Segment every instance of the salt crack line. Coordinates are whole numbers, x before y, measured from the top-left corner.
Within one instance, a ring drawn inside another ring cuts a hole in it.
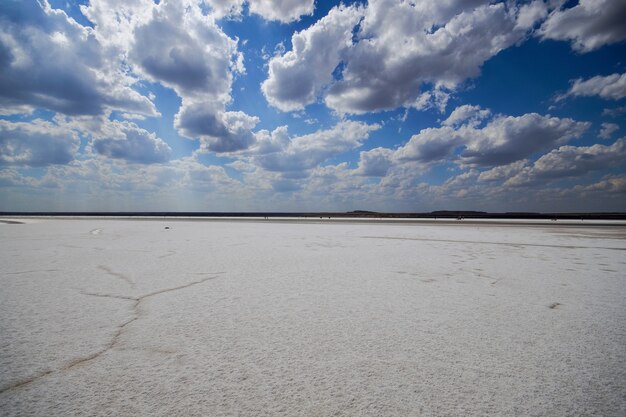
[[[46,370],[30,378],[19,381],[1,388],[0,389],[0,395],[6,392],[23,386],[31,383],[37,380],[53,373],[53,370]]]
[[[218,276],[213,275],[206,278],[176,287],[156,291],[137,298],[114,296],[116,295],[100,294],[96,296],[101,296],[115,298],[121,298],[133,300],[135,301],[132,307],[133,313],[133,317],[119,326],[110,343],[106,345],[104,349],[85,358],[83,358],[73,361],[61,370],[68,370],[78,365],[95,359],[114,348],[122,334],[125,327],[140,318],[139,309],[141,302],[146,299],[161,294],[179,290],[203,283],[210,280],[218,278]]]
[[[155,291],[136,298],[111,294],[85,293],[81,293],[84,295],[122,299],[134,301],[132,308],[132,313],[133,317],[118,326],[110,342],[106,344],[104,348],[86,357],[74,359],[57,371],[49,370],[40,373],[28,379],[20,381],[2,388],[0,388],[0,395],[8,391],[22,387],[27,385],[56,372],[61,372],[69,370],[77,366],[96,359],[115,347],[127,326],[140,318],[139,310],[141,302],[148,298],[158,295],[183,289],[206,282],[210,280],[217,279],[222,272],[216,273],[194,273],[197,275],[202,275],[206,274],[211,276],[179,286]]]
[[[17,275],[33,273],[50,272],[57,272],[60,270],[56,269],[45,269],[41,270],[28,270],[24,271],[8,272],[1,272],[2,275]]]
[[[128,300],[133,301],[137,301],[138,299],[139,298],[129,296],[110,294],[97,293],[81,292],[82,295],[93,296],[95,297],[110,298]]]
[[[121,273],[113,271],[112,269],[107,266],[103,265],[99,265],[98,268],[99,269],[114,277],[118,278],[124,281],[132,287],[130,288],[135,288],[135,283],[127,276]]]

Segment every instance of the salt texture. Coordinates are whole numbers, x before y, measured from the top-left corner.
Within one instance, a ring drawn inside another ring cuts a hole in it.
[[[469,415],[584,416],[622,416],[626,414],[626,231],[624,225],[596,226],[466,223],[317,222],[128,220],[65,220],[41,219],[23,224],[0,224],[0,415],[183,415],[188,416],[251,415],[465,416]]]

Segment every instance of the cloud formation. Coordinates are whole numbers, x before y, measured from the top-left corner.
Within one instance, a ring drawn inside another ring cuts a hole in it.
[[[201,9],[194,3],[186,4],[176,1],[164,1],[154,7],[150,19],[136,27],[129,53],[129,57],[146,79],[153,80],[173,89],[184,99],[194,99],[227,103],[230,99],[230,91],[232,80],[232,70],[237,66],[237,41],[228,37],[209,16],[203,15]]]
[[[551,13],[538,32],[539,36],[543,39],[570,41],[574,50],[581,53],[587,53],[606,45],[626,40],[626,2],[619,0],[580,0],[578,4],[570,8],[557,8]]]
[[[294,24],[315,11],[315,0],[89,0],[80,6],[81,16],[73,2],[38,0],[8,0],[0,3],[0,182],[1,202],[16,201],[6,187],[21,195],[22,207],[28,207],[28,194],[60,193],[78,200],[84,191],[97,190],[118,203],[130,200],[124,195],[151,196],[156,203],[165,194],[173,209],[207,208],[231,210],[233,200],[252,210],[313,208],[414,210],[450,204],[529,204],[538,199],[610,194],[613,207],[624,201],[624,142],[621,118],[625,110],[626,77],[618,57],[605,56],[595,63],[595,54],[582,54],[623,40],[623,1],[505,0],[379,0],[339,3],[326,14]],[[546,113],[535,93],[556,97],[554,79],[536,71],[537,83],[521,100],[508,100],[509,61],[493,60],[485,74],[489,82],[473,82],[486,62],[508,47],[513,61],[546,47],[546,43],[532,42],[514,49],[535,33],[539,38],[571,42],[575,52],[545,64],[563,66],[576,62],[569,89],[556,100],[591,97],[607,100],[604,112],[595,99],[558,107],[559,118]],[[589,107],[588,123],[566,117],[574,104]],[[178,193],[199,202],[197,206],[182,206]],[[473,103],[491,103],[491,109],[463,102],[470,95]],[[109,204],[107,198],[93,195],[97,203]],[[268,35],[266,45],[253,38]],[[179,143],[180,136],[195,141]],[[267,100],[259,100],[259,88]],[[422,111],[433,108],[442,114]]]
[[[244,11],[244,5],[248,6],[249,13],[259,15],[264,19],[270,21],[276,21],[287,24],[297,20],[302,16],[313,14],[315,7],[314,0],[206,0],[211,8],[211,15],[216,19],[228,18],[241,19]]]
[[[276,56],[270,60],[268,78],[262,84],[262,90],[269,103],[280,110],[287,111],[299,110],[316,101],[323,87],[333,80],[333,71],[342,59],[342,55],[352,40],[352,31],[361,17],[361,8],[354,6],[349,7],[339,6],[334,8],[324,17],[307,29],[296,33],[292,37],[292,50],[282,55]]]
[[[263,84],[263,91],[270,104],[284,111],[296,110],[315,102],[320,94],[328,107],[341,113],[359,114],[397,108],[402,106],[422,109],[434,105],[444,109],[448,93],[469,78],[477,76],[483,63],[497,53],[523,39],[537,19],[542,19],[541,1],[519,7],[502,4],[486,4],[481,1],[447,2],[426,1],[417,3],[405,1],[373,0],[365,6],[335,7],[327,16],[308,28],[294,35],[292,39],[292,50],[270,60],[268,78]]]
[[[564,96],[558,97],[561,99],[568,97],[586,97],[597,96],[607,100],[619,100],[626,97],[626,73],[621,74],[615,73],[607,76],[595,76],[585,80],[581,78],[574,80],[570,89]]]
[[[279,21],[283,23],[289,23],[298,20],[301,16],[313,14],[314,8],[314,0],[252,0],[248,2],[250,13],[258,14],[267,20]]]
[[[533,184],[538,182],[566,177],[580,176],[593,171],[626,165],[626,138],[622,138],[609,146],[598,144],[590,146],[562,146],[542,156],[531,167],[526,167],[513,177],[506,181],[505,185],[516,186]]]
[[[370,177],[384,177],[392,166],[392,161],[393,151],[389,149],[380,147],[369,150],[360,152],[359,158],[358,167],[355,171],[357,174]]]
[[[257,145],[251,151],[257,154],[252,158],[255,164],[269,171],[282,172],[300,172],[312,169],[330,158],[360,146],[367,138],[370,132],[380,129],[380,125],[369,125],[365,123],[352,121],[342,121],[332,128],[327,130],[322,130],[306,135],[289,138],[286,128],[278,128],[270,134],[266,132],[259,137]]]
[[[226,112],[226,106],[232,102],[231,92],[233,80],[236,75],[245,73],[242,54],[238,51],[238,41],[227,36],[215,21],[215,15],[205,13],[198,1],[161,1],[158,5],[149,0],[134,0],[123,5],[119,12],[112,12],[101,0],[97,0],[82,9],[86,16],[96,23],[96,32],[106,34],[106,45],[126,57],[127,62],[140,77],[172,89],[181,98],[182,104],[175,118],[175,126],[182,135],[192,139],[200,139],[202,149],[217,152],[230,152],[248,147],[255,140],[251,130],[259,120],[242,112]],[[236,2],[211,2],[215,13],[230,13],[239,9]]]
[[[100,132],[92,133],[93,137],[91,144],[93,148],[98,154],[115,159],[122,159],[130,162],[147,164],[152,163],[162,163],[170,160],[171,150],[169,145],[155,135],[137,126],[133,123],[125,121],[114,121],[106,123],[101,129]]]
[[[133,79],[105,56],[102,46],[91,28],[81,26],[62,11],[53,9],[44,1],[41,6],[36,1],[5,1],[0,3],[0,108],[6,109],[2,113],[11,113],[11,109],[43,108],[69,115],[98,115],[114,109],[151,116],[158,114],[152,102],[132,88]]]
[[[614,123],[606,123],[606,122],[601,124],[601,129],[599,135],[600,138],[605,139],[609,139],[613,134],[614,133],[619,130],[619,125],[618,125]]]
[[[0,165],[8,165],[38,167],[56,164],[66,164],[74,159],[80,145],[78,134],[67,127],[39,119],[29,122],[12,122],[0,119]]]
[[[483,126],[478,124],[490,113],[474,107],[465,106],[456,109],[441,127],[424,129],[412,137],[406,145],[396,151],[396,158],[407,161],[413,160],[425,163],[438,162],[442,160],[452,160],[463,165],[474,166],[490,166],[505,165],[528,157],[535,153],[548,149],[579,137],[590,127],[590,123],[574,121],[568,118],[558,118],[531,113],[519,116],[496,115]]]
[[[255,142],[255,137],[252,130],[260,120],[256,117],[250,116],[241,111],[231,112],[215,111],[202,103],[183,106],[175,118],[175,125],[184,136],[191,138],[201,138],[201,149],[219,153],[240,151],[247,148]]]

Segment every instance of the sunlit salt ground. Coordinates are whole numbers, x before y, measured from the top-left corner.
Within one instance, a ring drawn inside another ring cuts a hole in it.
[[[125,220],[37,220],[22,224],[0,224],[0,414],[52,416],[86,415],[161,416],[281,415],[292,416],[625,416],[626,410],[626,226],[581,227],[557,225],[491,225],[460,222],[419,224],[324,222]]]

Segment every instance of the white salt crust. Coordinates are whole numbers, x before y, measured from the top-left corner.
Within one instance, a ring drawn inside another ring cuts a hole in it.
[[[80,416],[275,416],[625,416],[626,410],[626,232],[624,225],[578,227],[562,225],[448,224],[328,223],[148,220],[37,220],[22,224],[0,224],[0,415]]]

